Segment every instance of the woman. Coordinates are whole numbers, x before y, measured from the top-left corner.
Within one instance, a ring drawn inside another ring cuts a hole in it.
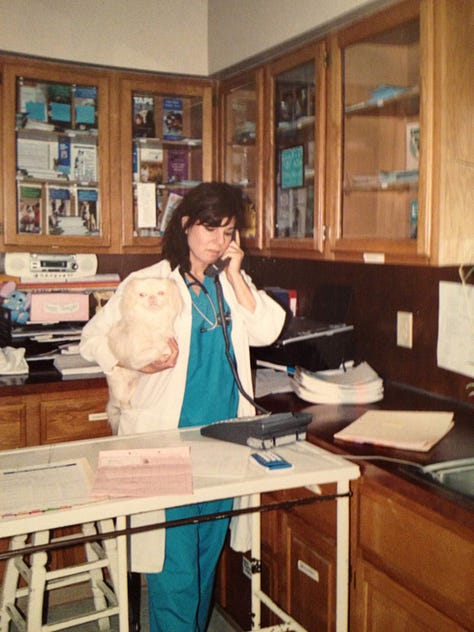
[[[86,359],[97,361],[107,375],[117,363],[107,344],[107,333],[120,316],[119,301],[124,285],[133,277],[166,277],[176,280],[185,306],[175,322],[176,337],[169,342],[170,352],[141,369],[142,375],[131,399],[131,409],[121,410],[119,434],[125,434],[208,424],[223,419],[256,413],[251,401],[252,387],[249,346],[269,345],[278,337],[285,319],[285,311],[263,291],[258,291],[240,267],[244,254],[239,245],[238,230],[243,226],[243,205],[241,192],[229,184],[213,182],[198,185],[185,196],[173,214],[163,237],[163,260],[128,277],[103,309],[96,314],[84,328],[80,349]],[[216,565],[224,543],[228,520],[217,520],[167,529],[164,567],[161,572],[147,573],[151,632],[205,632],[208,620]],[[228,510],[232,505],[232,499],[167,510],[166,520]],[[219,276],[224,296],[225,324],[230,344],[228,349],[222,329],[215,279],[205,275],[205,268],[220,259],[227,264]],[[238,375],[233,374],[230,359],[238,369]],[[236,376],[242,388],[247,397],[237,387]]]

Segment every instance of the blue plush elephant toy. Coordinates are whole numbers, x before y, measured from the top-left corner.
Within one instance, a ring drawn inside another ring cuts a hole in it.
[[[14,289],[3,298],[2,306],[10,311],[11,323],[24,324],[29,320],[30,315],[29,310],[31,298],[29,294],[20,290]]]

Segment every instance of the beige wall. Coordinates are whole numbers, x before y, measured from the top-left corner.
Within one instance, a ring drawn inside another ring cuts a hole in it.
[[[66,0],[0,0],[0,50],[56,59],[165,72],[201,75],[211,74],[274,47],[280,43],[325,25],[355,10],[372,5],[374,0]],[[388,0],[375,0],[379,3]]]
[[[381,4],[372,0],[208,0],[209,8],[209,72],[214,73],[231,66],[242,60],[256,55],[312,30],[322,28],[349,13],[364,7]]]
[[[208,68],[207,45],[207,0],[0,0],[0,50],[29,54],[44,57],[105,65],[167,72],[206,75]]]

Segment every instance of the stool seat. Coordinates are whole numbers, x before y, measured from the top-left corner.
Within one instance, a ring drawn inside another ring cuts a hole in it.
[[[48,556],[44,550],[25,555],[20,552],[26,545],[39,546],[51,543],[62,543],[66,548],[68,540],[78,540],[79,534],[54,538],[51,531],[40,531],[30,534],[23,534],[13,537],[10,542],[10,551],[18,550],[20,554],[10,557],[7,561],[0,600],[0,632],[9,632],[10,622],[14,623],[19,632],[51,632],[68,629],[73,625],[78,625],[97,620],[99,631],[106,632],[110,631],[110,617],[119,614],[118,596],[115,589],[118,585],[118,567],[116,538],[111,537],[101,540],[100,534],[114,531],[114,522],[110,519],[80,525],[81,535],[88,536],[98,535],[97,540],[84,542],[86,561],[73,565],[53,570],[47,570]],[[48,593],[61,588],[86,582],[89,584],[94,610],[58,621],[50,622]]]

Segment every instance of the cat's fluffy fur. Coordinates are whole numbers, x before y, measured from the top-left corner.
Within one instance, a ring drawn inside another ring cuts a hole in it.
[[[169,352],[168,340],[174,337],[174,320],[181,310],[182,302],[177,286],[172,279],[147,278],[136,278],[129,281],[123,291],[120,304],[121,318],[108,334],[109,347],[121,366],[115,366],[112,372],[107,377],[110,396],[107,412],[112,430],[117,433],[120,409],[130,407],[130,400],[140,374],[139,370]]]

